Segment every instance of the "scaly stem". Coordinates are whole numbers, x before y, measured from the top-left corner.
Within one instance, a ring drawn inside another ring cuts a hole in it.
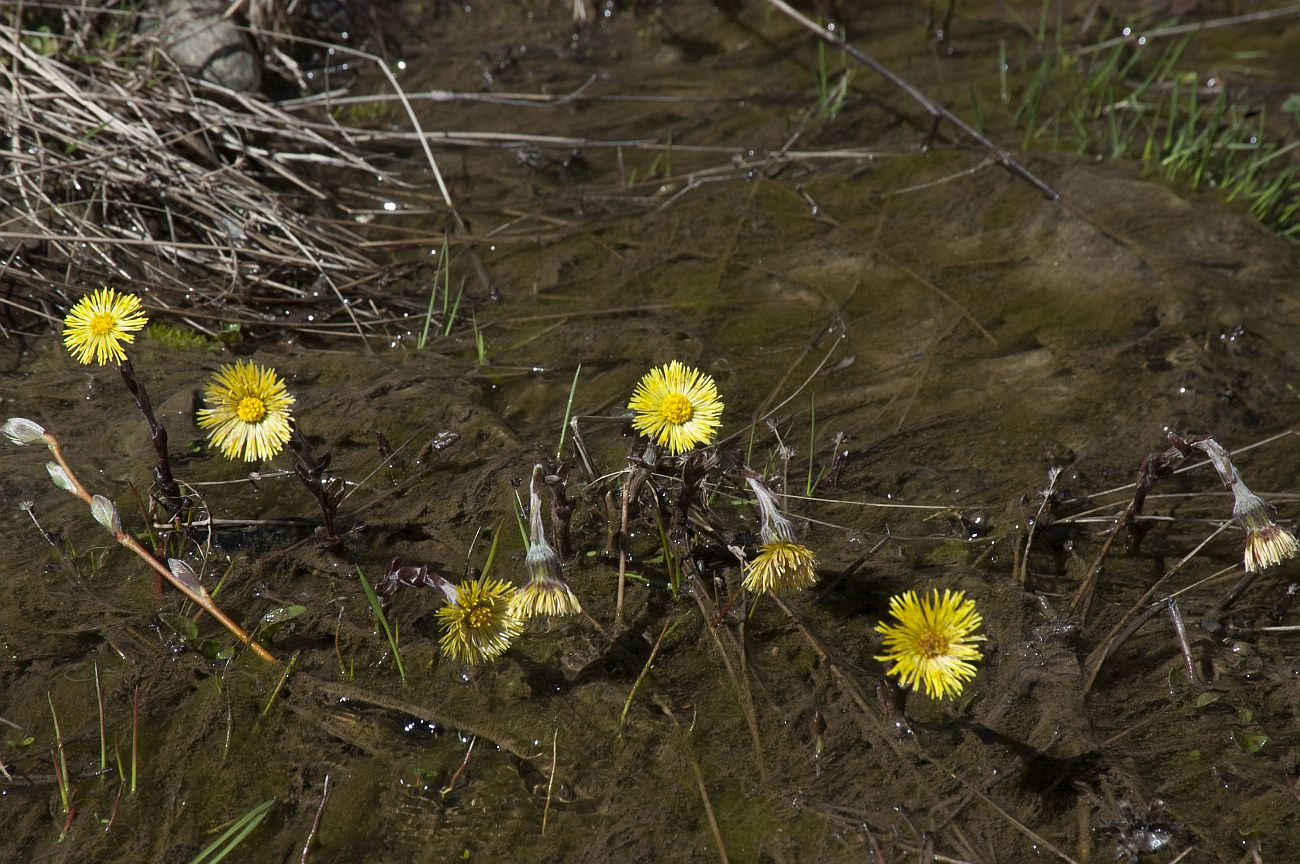
[[[167,522],[182,509],[182,501],[178,486],[173,476],[169,456],[166,430],[156,418],[147,392],[136,376],[129,357],[122,361],[119,368],[125,384],[149,427],[151,439],[158,460],[155,469],[156,479],[163,499],[168,509]]]
[[[319,538],[330,548],[338,547],[340,540],[336,519],[339,504],[342,499],[342,483],[337,478],[325,479],[325,472],[331,460],[329,452],[317,459],[308,441],[295,424],[289,443],[297,461],[295,468],[296,475],[317,501],[323,515],[323,536]]]

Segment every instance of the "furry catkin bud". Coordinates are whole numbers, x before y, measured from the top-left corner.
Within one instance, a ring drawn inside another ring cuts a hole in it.
[[[43,442],[44,430],[39,424],[25,418],[15,417],[8,419],[0,429],[7,438],[15,445],[23,445]]]
[[[94,495],[91,506],[91,514],[99,524],[111,533],[118,534],[122,531],[120,516],[114,503],[103,495]]]
[[[56,462],[51,461],[46,463],[46,468],[54,485],[63,490],[70,493],[75,494],[75,486],[65,469]]]

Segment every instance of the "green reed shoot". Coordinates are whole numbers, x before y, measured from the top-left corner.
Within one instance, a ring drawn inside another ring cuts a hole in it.
[[[531,548],[531,544],[528,530],[524,523],[524,516],[525,510],[520,493],[516,489],[515,493],[517,507],[514,511],[515,517],[522,541],[525,552]]]
[[[847,98],[848,90],[854,70],[846,68],[847,60],[844,52],[840,52],[840,73],[837,81],[832,85],[829,70],[825,43],[819,41],[817,47],[817,62],[815,73],[818,96],[818,107],[821,113],[829,119],[834,120],[843,108]],[[847,39],[847,33],[843,31],[842,36]]]
[[[661,543],[662,553],[672,595],[676,599],[679,594],[681,579],[681,565],[672,548],[659,508],[655,507],[654,512]]]
[[[453,328],[461,303],[464,287],[464,280],[462,279],[454,302],[449,307],[450,297],[450,272],[448,268],[444,280],[443,303],[443,318],[444,322],[443,337],[449,336]]]
[[[295,651],[291,656],[261,712],[260,716],[265,717],[278,697],[284,685],[295,666],[301,651]]]
[[[450,268],[449,253],[449,244],[445,234],[439,256],[438,265],[433,276],[423,329],[417,341],[417,350],[424,348],[427,342],[435,305],[438,294],[439,278],[442,278],[444,288],[443,293],[443,318],[445,323],[449,293]]]
[[[55,735],[57,754],[57,760],[54,764],[62,809],[63,814],[71,813],[71,794],[64,748],[58,717],[50,695],[47,690],[47,699],[52,715]]]
[[[97,660],[93,668],[97,703],[100,741],[100,770],[102,778],[107,769],[107,752],[105,706],[102,692]]]
[[[385,615],[377,596],[359,568],[358,569],[358,578],[375,617],[381,626],[389,643],[400,678],[404,685],[406,681],[405,671],[396,636]]]
[[[139,716],[140,694],[139,684],[134,689],[133,701],[130,778],[129,792],[134,795],[137,788],[139,740]]]
[[[481,572],[481,576],[486,576],[490,571],[495,559],[502,528],[504,521],[498,523],[497,527],[493,533],[493,537],[484,566]],[[524,547],[527,548],[527,542]]]
[[[810,425],[808,455],[808,465],[805,494],[810,497],[816,485],[814,477],[814,460],[816,424],[815,394],[810,394]]]
[[[562,453],[566,435],[570,420],[572,407],[581,370],[581,363],[579,363],[575,371],[566,403],[564,417],[561,428],[561,432],[555,458],[559,461]]]
[[[477,324],[476,315],[471,316],[477,363],[481,366],[488,365],[486,350],[485,340],[482,333]]]
[[[190,864],[218,864],[234,851],[252,831],[256,829],[270,812],[273,806],[277,803],[277,799],[273,797],[251,809],[233,822],[210,844],[191,859]]]

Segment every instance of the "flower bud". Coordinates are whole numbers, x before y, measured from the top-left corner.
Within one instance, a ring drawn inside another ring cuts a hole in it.
[[[99,524],[111,533],[117,534],[122,532],[120,516],[114,503],[103,495],[94,495],[91,506],[91,514]]]
[[[58,488],[75,495],[75,486],[71,478],[62,466],[55,462],[51,461],[46,463],[46,468],[54,485]]]
[[[15,417],[8,419],[0,429],[11,442],[17,445],[39,443],[43,442],[44,430],[39,424],[25,418]]]

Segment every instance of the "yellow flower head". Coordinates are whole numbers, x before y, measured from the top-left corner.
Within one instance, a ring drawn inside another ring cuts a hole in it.
[[[63,339],[65,346],[76,360],[83,365],[89,364],[93,358],[98,365],[107,365],[110,361],[119,364],[127,357],[120,343],[133,343],[134,332],[142,329],[148,320],[143,311],[139,297],[133,294],[120,293],[110,288],[101,288],[81,298],[70,310],[65,318]]]
[[[563,579],[533,576],[525,587],[519,590],[512,601],[514,612],[522,620],[527,620],[537,616],[556,617],[580,613],[582,609],[580,602]]]
[[[512,602],[515,613],[523,620],[538,616],[552,617],[581,613],[581,604],[564,580],[562,563],[558,554],[546,539],[542,518],[541,489],[544,473],[541,465],[534,465],[530,488],[530,525],[529,546],[525,563],[530,575],[530,582],[513,597]]]
[[[874,659],[895,664],[886,674],[896,675],[903,686],[914,690],[920,682],[930,698],[956,697],[961,694],[965,682],[977,674],[974,662],[983,658],[974,643],[985,639],[973,633],[982,624],[982,617],[976,612],[974,601],[965,599],[964,592],[945,590],[941,598],[936,589],[928,599],[919,599],[913,590],[890,598],[890,612],[899,624],[878,624],[875,629],[882,634],[886,653]]]
[[[757,593],[766,591],[777,595],[806,589],[817,582],[815,552],[797,542],[792,522],[782,514],[776,495],[763,481],[759,475],[746,471],[745,478],[755,494],[760,513],[760,553],[747,565],[743,588]]]
[[[678,455],[698,445],[706,444],[713,440],[719,427],[723,405],[712,377],[677,361],[672,361],[664,366],[653,368],[640,379],[628,407],[635,412],[633,427],[659,445],[667,445],[670,454]]]
[[[790,540],[779,539],[773,542],[766,542],[761,545],[761,551],[748,566],[742,587],[753,592],[769,592],[776,595],[803,590],[815,584],[818,578],[816,570],[817,560],[815,554],[808,548]]]
[[[515,590],[509,583],[482,575],[479,579],[456,586],[455,596],[436,612],[444,632],[439,642],[442,652],[457,661],[471,665],[493,660],[505,652],[513,639],[522,632],[522,622],[515,610],[512,601]]]
[[[205,388],[204,397],[209,407],[198,411],[198,426],[208,430],[209,441],[228,458],[252,461],[270,459],[280,451],[291,436],[291,407],[296,398],[287,392],[283,381],[270,367],[260,367],[251,361],[238,361],[233,365],[223,365],[213,376]]]
[[[1256,573],[1277,565],[1300,552],[1300,546],[1292,534],[1278,525],[1273,519],[1265,502],[1239,481],[1234,486],[1234,516],[1245,533],[1244,565],[1247,572]]]
[[[1244,556],[1244,564],[1247,572],[1260,572],[1296,555],[1300,550],[1295,536],[1275,523],[1271,521],[1259,530],[1248,531]]]

